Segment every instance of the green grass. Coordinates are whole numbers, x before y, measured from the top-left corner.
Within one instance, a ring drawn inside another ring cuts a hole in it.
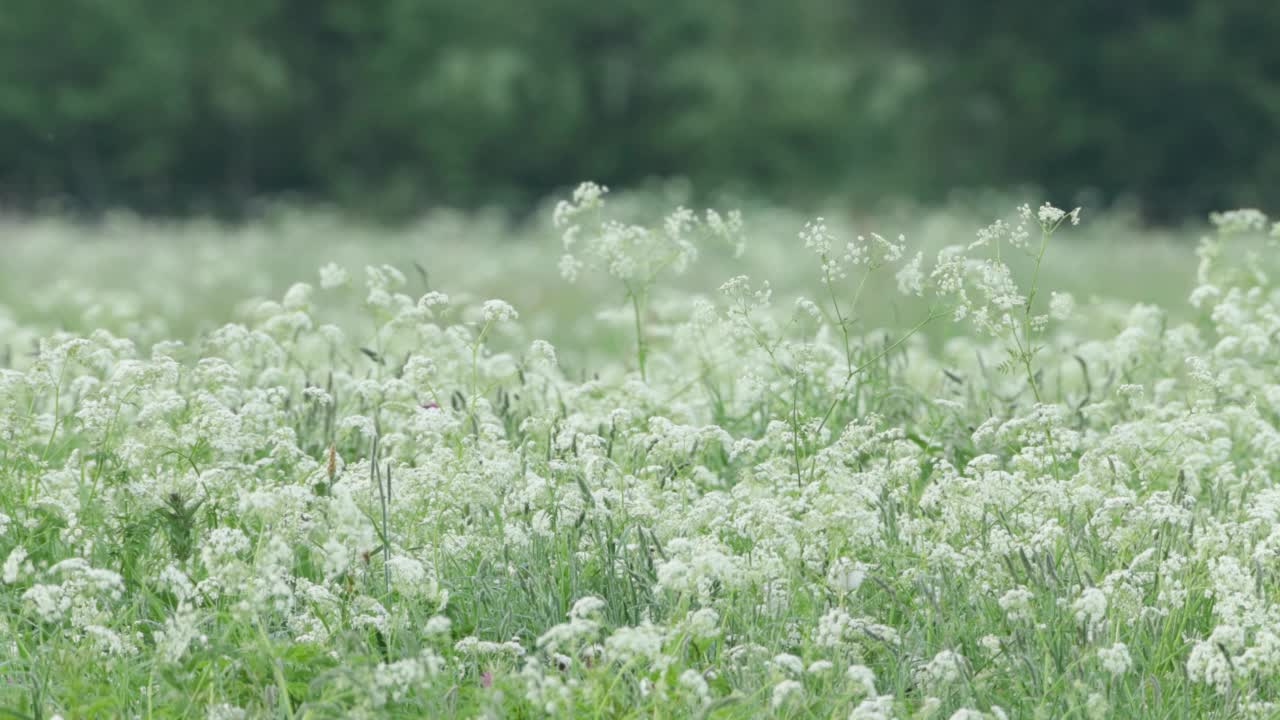
[[[1279,494],[1269,478],[1280,457],[1280,371],[1273,359],[1280,307],[1267,276],[1266,227],[1160,233],[1088,214],[1080,226],[1031,211],[1025,252],[1002,241],[969,248],[986,219],[958,209],[851,218],[828,212],[828,234],[797,238],[807,219],[773,208],[744,213],[745,253],[734,254],[735,231],[701,219],[668,226],[650,200],[582,195],[555,215],[515,227],[487,217],[433,216],[414,229],[379,230],[300,213],[241,228],[119,220],[89,227],[50,219],[9,224],[0,289],[0,713],[18,717],[1046,717],[1273,717],[1280,686]],[[583,268],[572,285],[557,274],[565,231]],[[920,293],[900,291],[897,275],[921,251]],[[351,282],[322,289],[317,269],[333,261]],[[606,224],[612,217],[645,224],[648,234]],[[846,240],[872,263],[844,261]]]

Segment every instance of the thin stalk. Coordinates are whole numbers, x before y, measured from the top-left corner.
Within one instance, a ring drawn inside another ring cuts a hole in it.
[[[885,357],[935,319],[942,315],[931,311],[927,317],[913,327],[906,333],[869,360],[854,368],[848,373],[839,390],[835,399],[828,408],[814,434],[821,432],[825,427],[835,409],[843,399],[849,383],[859,374]]]
[[[636,337],[636,349],[638,366],[642,379],[647,382],[646,366],[647,348],[643,324],[643,306],[644,298],[643,293],[638,293],[628,283],[627,288],[631,301],[633,310],[634,326]]]
[[[1042,242],[1035,260],[1032,280],[1024,310],[1024,337],[1026,341],[1025,349],[1019,341],[1019,350],[1027,376],[1037,402],[1042,402],[1040,391],[1034,377],[1032,362],[1034,351],[1034,341],[1032,335],[1032,318],[1033,304],[1038,292],[1038,278],[1051,233],[1042,229]]]

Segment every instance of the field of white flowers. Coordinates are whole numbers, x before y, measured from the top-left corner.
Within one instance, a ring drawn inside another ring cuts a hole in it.
[[[512,228],[493,218],[444,216],[382,240],[315,217],[237,229],[118,220],[90,230],[51,220],[8,225],[0,297],[0,717],[250,718],[457,717],[959,718],[1270,717],[1280,715],[1280,323],[1274,227],[1256,210],[1219,214],[1197,245],[1046,205],[1014,208],[1001,220],[923,214],[883,228],[770,213],[654,211],[586,184],[547,214],[547,228]]]

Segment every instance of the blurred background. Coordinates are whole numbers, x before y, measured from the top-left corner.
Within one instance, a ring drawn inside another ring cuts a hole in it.
[[[825,205],[876,206],[891,197],[942,205],[965,191],[1037,188],[1060,204],[1121,205],[1150,224],[1173,224],[1218,208],[1268,204],[1280,180],[1280,3],[1243,0],[1071,0],[1062,2],[897,0],[682,0],[656,4],[648,0],[235,0],[178,4],[165,0],[7,0],[0,21],[0,205],[8,211],[85,213],[125,207],[148,216],[249,216],[266,200],[330,206],[361,217],[397,220],[438,208],[500,207],[517,214],[584,178],[623,188],[682,177],[695,192],[729,190],[740,198],[801,208]]]

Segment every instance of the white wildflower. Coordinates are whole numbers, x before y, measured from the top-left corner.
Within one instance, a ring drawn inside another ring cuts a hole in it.
[[[1100,648],[1097,654],[1104,669],[1112,675],[1121,675],[1127,672],[1132,666],[1132,660],[1126,645],[1119,642],[1108,648]]]
[[[771,706],[775,709],[780,708],[786,704],[792,699],[803,695],[803,686],[799,681],[793,680],[783,680],[773,687],[772,693]]]
[[[349,276],[347,271],[335,263],[331,262],[320,268],[319,272],[321,288],[327,290],[346,286],[349,282]]]
[[[24,571],[31,572],[31,564],[25,560],[28,554],[26,549],[21,546],[17,546],[11,551],[4,562],[2,574],[1,578],[5,584],[12,584],[16,582]]]
[[[504,301],[496,299],[486,300],[483,306],[483,316],[486,323],[494,323],[510,321],[518,319],[519,315],[512,306]]]

